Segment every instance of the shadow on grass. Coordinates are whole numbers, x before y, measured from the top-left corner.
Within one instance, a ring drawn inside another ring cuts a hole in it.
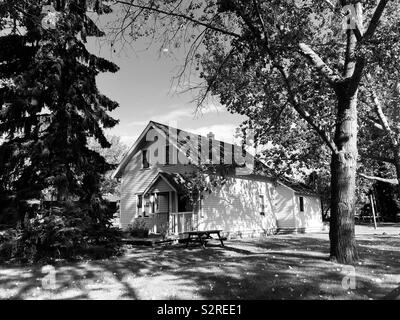
[[[227,241],[224,248],[212,244],[203,249],[199,246],[191,246],[187,248],[183,245],[150,248],[138,247],[131,247],[123,257],[86,263],[72,263],[55,266],[57,271],[57,288],[53,293],[53,297],[67,299],[91,299],[96,292],[103,298],[120,299],[273,299],[343,299],[393,298],[399,296],[398,282],[388,280],[377,282],[375,278],[381,279],[384,274],[391,273],[398,269],[400,239],[371,237],[358,241],[362,265],[356,265],[357,283],[357,290],[345,290],[342,286],[342,279],[346,276],[341,265],[328,261],[329,241],[323,238],[294,235],[285,235],[256,240]],[[0,289],[15,289],[9,298],[16,299],[35,298],[32,294],[40,285],[44,275],[41,271],[41,266],[24,268],[18,267],[5,270],[1,268]],[[62,295],[69,290],[69,295]]]
[[[383,299],[388,300],[395,300],[400,298],[400,284],[399,287],[396,288],[389,293],[390,294],[385,295]]]

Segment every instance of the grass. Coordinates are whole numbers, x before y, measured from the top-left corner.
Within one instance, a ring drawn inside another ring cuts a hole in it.
[[[226,241],[226,248],[221,248],[216,241],[205,250],[195,245],[186,248],[182,245],[159,247],[128,246],[124,256],[115,259],[72,263],[61,262],[55,265],[56,275],[56,287],[52,290],[47,290],[42,287],[42,280],[46,273],[42,273],[42,266],[4,266],[0,268],[0,299],[371,299],[400,298],[400,235],[400,226],[390,227],[391,233],[380,227],[377,232],[368,227],[362,227],[365,232],[360,232],[357,237],[360,261],[355,267],[356,277],[356,289],[343,290],[342,281],[348,267],[328,261],[329,243],[327,234],[284,235],[272,236],[262,239],[247,239]]]

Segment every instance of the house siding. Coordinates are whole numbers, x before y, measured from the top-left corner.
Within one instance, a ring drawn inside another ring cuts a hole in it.
[[[296,195],[296,209],[298,213],[296,216],[296,227],[300,230],[306,232],[319,231],[323,229],[322,212],[320,197],[316,197],[304,195]],[[304,212],[300,212],[300,197],[303,197],[304,201]]]
[[[149,191],[151,193],[156,193],[173,191],[173,190],[169,184],[162,178],[160,178],[162,177],[158,178],[154,185],[153,185]]]
[[[293,190],[287,187],[280,184],[277,184],[274,191],[274,195],[273,199],[275,214],[277,222],[278,229],[291,229],[296,228],[295,209],[296,204],[294,199],[295,195]]]
[[[169,211],[169,202],[168,197],[169,199],[169,194],[159,194],[158,197],[158,211],[161,213],[168,213]]]
[[[198,230],[215,229],[221,229],[228,237],[236,237],[257,236],[274,233],[276,227],[274,211],[272,207],[271,190],[273,186],[272,182],[262,181],[251,178],[230,177],[224,185],[208,195],[204,195],[202,209],[199,215]],[[260,215],[261,210],[259,198],[260,194],[265,196],[265,216]]]
[[[126,229],[138,212],[137,203],[137,195],[143,193],[152,181],[156,178],[157,174],[161,171],[169,173],[179,173],[183,174],[193,172],[194,169],[192,165],[188,164],[165,165],[157,164],[145,169],[142,168],[142,154],[140,149],[130,160],[125,169],[122,176],[121,183],[122,184],[121,191],[120,216],[121,216],[120,225],[122,229]],[[167,188],[164,180],[163,183],[159,182],[156,187],[158,192],[171,191],[170,187]],[[176,208],[175,199],[173,199],[172,208]]]

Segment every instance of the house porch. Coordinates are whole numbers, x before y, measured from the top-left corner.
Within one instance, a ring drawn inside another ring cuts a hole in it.
[[[172,181],[168,175],[160,173],[156,179],[147,187],[143,193],[137,195],[138,199],[137,206],[138,208],[136,217],[144,218],[152,234],[162,234],[177,235],[183,232],[197,230],[197,215],[194,211],[192,206],[181,190],[181,186],[177,186],[176,181]]]

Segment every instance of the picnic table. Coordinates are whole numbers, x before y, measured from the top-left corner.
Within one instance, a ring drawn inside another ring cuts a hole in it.
[[[226,237],[221,237],[221,234],[222,230],[205,230],[203,231],[192,231],[184,232],[183,234],[187,235],[187,237],[183,239],[186,243],[186,247],[188,247],[189,243],[194,242],[198,242],[203,246],[201,247],[205,248],[207,241],[211,239],[215,239],[220,241],[222,248],[224,245],[223,241],[226,240]],[[215,238],[210,235],[216,234],[219,238]]]

